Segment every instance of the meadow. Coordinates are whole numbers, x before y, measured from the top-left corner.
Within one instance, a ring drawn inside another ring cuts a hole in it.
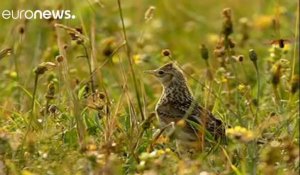
[[[52,0],[17,0],[0,2],[0,11],[25,9],[36,10],[54,9],[68,10],[77,17],[73,19],[6,19],[0,17],[0,174],[25,175],[47,175],[74,174],[79,175],[106,174],[110,175],[127,174],[137,174],[154,175],[158,174],[243,175],[249,174],[276,175],[295,175],[299,173],[299,0],[254,0],[250,1],[236,0],[183,1],[161,0],[85,0],[81,1],[71,0],[58,1]],[[171,61],[176,63],[186,76],[191,91],[198,102],[226,124],[226,143],[216,142],[208,136],[199,149],[191,156],[179,156],[174,139],[165,134],[155,115],[154,109],[163,89],[155,77],[144,73],[145,70],[153,70]]]

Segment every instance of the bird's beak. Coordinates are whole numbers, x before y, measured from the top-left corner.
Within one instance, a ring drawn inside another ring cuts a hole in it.
[[[150,74],[154,75],[156,71],[154,70],[147,70],[143,72],[149,74]]]

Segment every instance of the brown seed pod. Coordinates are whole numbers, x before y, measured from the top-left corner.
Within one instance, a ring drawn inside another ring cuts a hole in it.
[[[35,74],[39,75],[43,74],[50,69],[56,66],[56,64],[52,62],[43,62],[37,66],[34,70]]]
[[[161,53],[162,53],[163,56],[171,56],[171,51],[168,49],[163,49]]]
[[[58,63],[63,62],[64,58],[62,55],[57,55],[59,56],[55,56],[57,57],[55,58],[57,62],[60,62]]]
[[[300,80],[299,75],[295,75],[292,77],[291,84],[291,93],[294,94],[300,89]]]
[[[55,86],[52,80],[48,85],[47,89],[47,93],[45,97],[49,100],[56,98],[55,97]]]

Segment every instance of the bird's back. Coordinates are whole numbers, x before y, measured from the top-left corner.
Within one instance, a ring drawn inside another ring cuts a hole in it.
[[[198,105],[194,99],[189,91],[188,87],[184,84],[177,84],[164,89],[160,99],[156,106],[156,112],[162,124],[166,125],[172,122],[178,123],[177,122],[182,119],[185,119],[186,126],[182,128],[183,134],[182,132],[184,138],[178,138],[181,139],[186,139],[191,141],[195,141],[199,139],[199,128],[203,128],[216,138],[224,137],[225,131],[222,121],[214,117],[212,113]]]

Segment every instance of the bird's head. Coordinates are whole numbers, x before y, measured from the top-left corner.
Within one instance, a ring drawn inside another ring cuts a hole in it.
[[[175,63],[171,62],[172,63],[168,63],[159,68],[158,69],[145,71],[145,73],[149,73],[155,76],[161,83],[165,88],[173,82],[185,83],[185,79],[181,70],[177,67]]]

